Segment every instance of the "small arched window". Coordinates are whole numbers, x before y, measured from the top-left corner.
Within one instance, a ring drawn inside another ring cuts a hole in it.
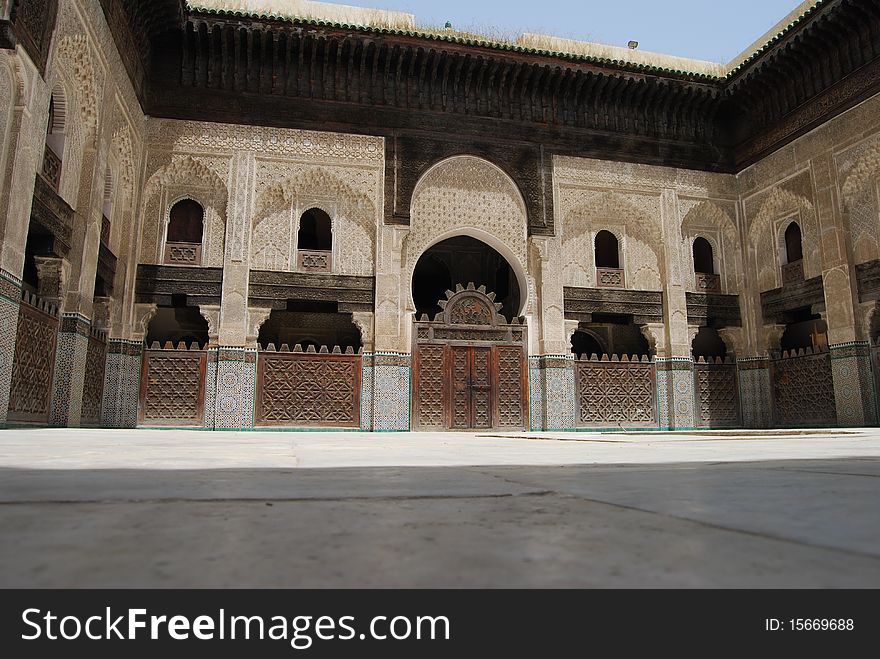
[[[595,241],[595,250],[596,266],[600,268],[620,269],[620,264],[619,245],[617,237],[607,230],[603,230],[597,233]]]
[[[784,237],[786,253],[785,263],[790,264],[798,262],[803,260],[802,234],[800,226],[797,222],[791,222],[786,229]]]
[[[313,208],[303,213],[300,220],[297,243],[298,256],[297,260],[299,269],[312,272],[330,272],[332,268],[332,222],[330,216],[324,211],[318,208]]]
[[[171,208],[166,240],[165,263],[183,265],[201,265],[201,253],[204,225],[204,209],[199,203],[189,199],[185,199],[178,202]]]
[[[693,244],[693,255],[694,269],[695,273],[714,275],[715,273],[713,249],[709,241],[702,237],[697,237]]]
[[[60,184],[65,142],[65,104],[62,90],[57,87],[50,98],[49,116],[41,174],[52,186],[57,191]]]

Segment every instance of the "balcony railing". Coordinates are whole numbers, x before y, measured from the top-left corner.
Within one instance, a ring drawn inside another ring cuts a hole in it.
[[[332,251],[304,250],[299,250],[297,257],[297,266],[300,271],[309,272],[328,273],[332,271]]]
[[[178,265],[197,266],[201,265],[202,255],[202,245],[197,243],[169,242],[166,243],[164,263],[170,265]]]
[[[782,266],[782,274],[783,286],[793,283],[801,282],[805,280],[803,260],[799,260]]]
[[[611,268],[597,268],[597,288],[625,289],[624,270]]]
[[[721,293],[721,275],[705,273],[695,273],[696,281],[696,287],[698,291],[703,291],[711,293]]]
[[[48,145],[45,146],[41,174],[55,191],[59,189],[62,165],[62,161]]]

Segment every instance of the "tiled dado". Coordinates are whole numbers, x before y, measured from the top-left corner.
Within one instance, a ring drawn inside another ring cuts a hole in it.
[[[831,357],[831,364],[838,424],[845,427],[855,427],[873,425],[877,423],[877,405],[871,360],[870,344],[866,342],[851,342],[851,343],[831,345],[829,349]]]
[[[574,430],[576,414],[575,365],[573,356],[566,355],[529,356],[529,378],[530,426],[532,430]]]
[[[0,426],[5,425],[7,418],[13,367],[21,293],[21,281],[4,270],[0,269]]]
[[[371,411],[370,430],[379,432],[406,431],[410,430],[411,422],[411,354],[378,352],[364,354],[365,363],[368,359],[372,365],[372,388],[369,407]],[[366,401],[362,400],[362,409],[366,407]]]
[[[103,393],[101,426],[108,428],[137,428],[143,346],[141,342],[110,338],[108,342]]]
[[[683,430],[692,429],[696,426],[695,415],[695,401],[693,360],[688,357],[656,358],[659,426],[661,430]]]
[[[770,361],[768,357],[752,357],[750,358],[739,358],[737,362],[738,376],[743,427],[758,429],[772,427],[772,392],[770,378]]]
[[[372,431],[373,417],[373,407],[374,373],[373,358],[371,353],[365,353],[362,357],[361,406],[360,404],[361,418],[361,431]]]
[[[78,313],[66,313],[61,315],[57,341],[51,409],[49,420],[50,425],[57,427],[80,427],[81,420],[83,391],[91,323],[90,319]]]
[[[218,347],[209,349],[207,358],[205,392],[205,426],[218,430],[246,430],[254,428],[256,390],[257,350],[249,348]]]

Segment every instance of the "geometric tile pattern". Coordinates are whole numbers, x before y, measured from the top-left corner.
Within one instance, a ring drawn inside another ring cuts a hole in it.
[[[136,428],[138,423],[138,411],[143,347],[143,343],[119,339],[108,339],[107,354],[101,411],[101,426],[107,428]]]
[[[844,427],[856,427],[873,425],[877,422],[876,401],[871,363],[870,345],[865,341],[830,346],[834,395],[838,424]]]
[[[81,423],[82,402],[89,341],[90,320],[78,314],[62,314],[56,352],[50,423],[53,427],[79,427]]]
[[[530,412],[530,429],[534,431],[540,431],[544,430],[546,426],[545,409],[545,385],[544,368],[541,362],[541,358],[536,356],[530,356],[528,360],[529,362],[529,390]]]
[[[19,310],[19,303],[16,299],[12,299],[0,294],[0,426],[6,425],[12,377]]]
[[[374,384],[373,397],[373,431],[403,431],[410,431],[411,393],[411,355],[400,353],[374,353],[373,380]]]
[[[368,431],[372,430],[373,391],[374,387],[374,370],[372,353],[364,353],[362,361],[361,405],[361,418],[360,427],[362,431]]]
[[[689,430],[695,428],[695,403],[693,361],[690,357],[656,358],[659,423],[660,428],[666,430]]]
[[[101,407],[103,400],[103,391],[105,375],[107,344],[103,335],[92,331],[92,336],[89,338],[86,359],[85,375],[83,385],[81,425],[86,426],[99,426],[101,419]]]
[[[248,430],[254,427],[257,358],[256,349],[232,348],[220,348],[217,366],[215,406],[213,414],[213,428],[220,430]]]

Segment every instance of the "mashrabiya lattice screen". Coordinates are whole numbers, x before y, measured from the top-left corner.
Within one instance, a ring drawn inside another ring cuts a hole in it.
[[[723,360],[719,358],[707,361],[701,356],[694,364],[695,388],[697,406],[696,425],[701,428],[731,428],[741,426],[740,401],[736,363],[731,359]]]
[[[140,422],[145,424],[195,426],[203,423],[204,411],[206,352],[194,343],[188,350],[184,342],[175,347],[169,341],[162,349],[156,341],[149,349],[145,351],[142,379]]]
[[[576,362],[578,413],[578,425],[586,427],[624,427],[629,426],[649,427],[657,424],[656,374],[655,365],[648,357],[610,357],[603,355],[601,359],[595,356],[589,359],[583,358]]]
[[[832,426],[837,424],[837,415],[830,354],[821,350],[801,349],[800,351],[784,352],[781,358],[773,361],[772,370],[772,379],[774,399],[774,418],[777,426],[788,427]]]
[[[287,345],[282,346],[281,352],[275,352],[275,345],[269,345],[267,350],[260,352],[258,365],[257,424],[302,427],[360,427],[361,354],[349,347],[344,354],[338,346],[331,351],[325,346],[318,353],[312,345],[306,353],[298,345],[292,353]]]
[[[101,409],[102,405],[106,359],[106,333],[93,330],[90,336],[87,351],[82,406],[82,423],[88,425],[98,425],[101,420]]]
[[[52,305],[25,291],[19,311],[8,414],[8,421],[16,422],[48,423],[52,391],[58,327],[58,309]]]

